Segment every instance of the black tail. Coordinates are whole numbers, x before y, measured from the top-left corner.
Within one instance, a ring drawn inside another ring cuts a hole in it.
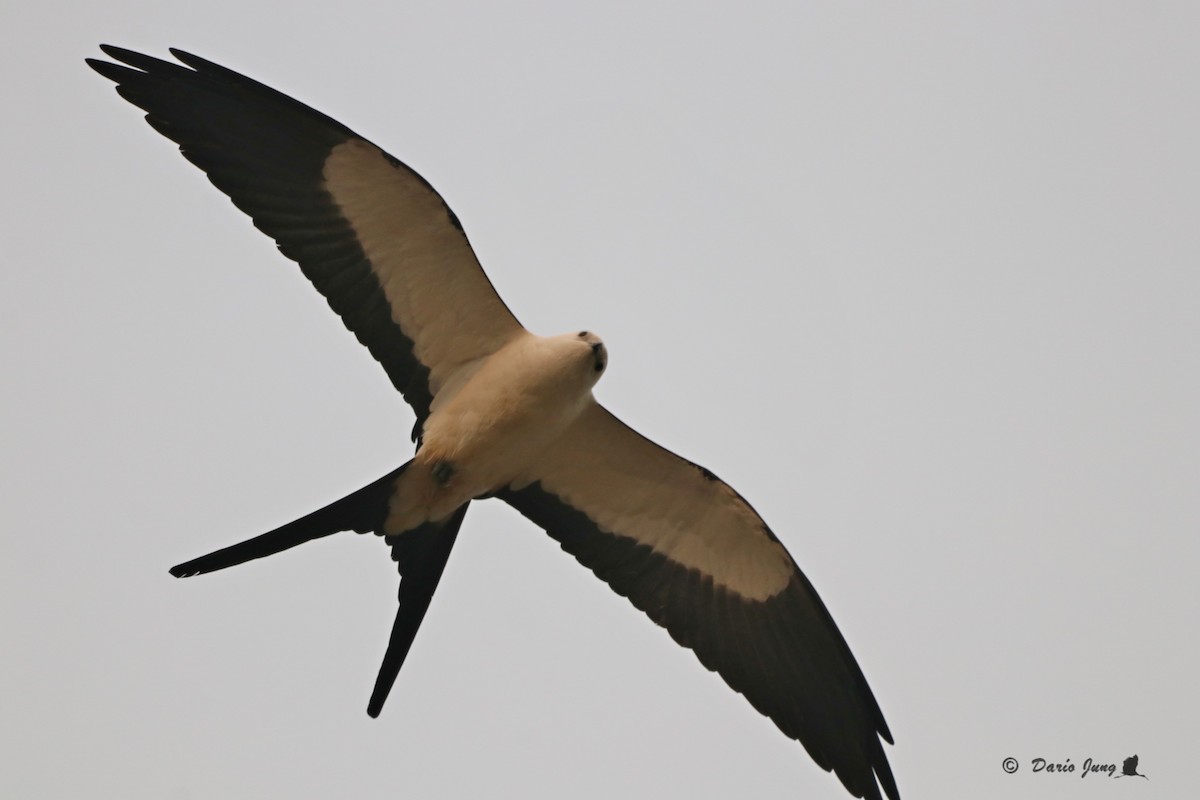
[[[469,504],[465,503],[445,520],[424,524],[413,530],[386,539],[392,548],[392,557],[398,564],[401,577],[399,592],[399,606],[386,652],[368,706],[368,715],[378,717],[410,649],[441,577]]]
[[[398,610],[389,642],[368,707],[369,716],[378,716],[403,664],[437,587],[469,504],[465,503],[444,521],[427,523],[404,533],[386,537],[401,575]],[[410,464],[406,463],[378,480],[319,510],[272,531],[173,567],[169,572],[178,578],[211,572],[277,553],[315,539],[348,529],[360,533],[374,532],[382,535],[395,482]]]
[[[350,530],[361,533],[382,531],[394,482],[407,467],[407,463],[378,480],[323,508],[267,533],[172,567],[169,572],[176,577],[184,577],[211,572],[274,554],[306,542],[338,532]]]

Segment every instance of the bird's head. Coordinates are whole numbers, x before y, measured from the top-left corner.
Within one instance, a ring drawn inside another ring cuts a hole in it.
[[[607,351],[603,342],[595,333],[585,330],[579,332],[575,338],[581,343],[589,347],[591,355],[591,368],[594,372],[597,380],[606,368],[608,359]]]

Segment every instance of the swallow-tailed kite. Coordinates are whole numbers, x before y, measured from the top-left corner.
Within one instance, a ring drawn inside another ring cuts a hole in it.
[[[496,496],[546,530],[565,550],[666,630],[790,737],[799,740],[821,768],[834,771],[854,797],[898,799],[897,787],[880,741],[893,739],[864,676],[821,599],[776,536],[742,497],[708,470],[663,449],[625,425],[595,400],[591,391],[606,367],[607,353],[601,338],[586,330],[545,338],[526,332],[501,300],[478,263],[459,220],[432,187],[410,168],[340,123],[274,90],[195,55],[172,49],[178,64],[109,46],[101,47],[116,63],[88,59],[89,66],[117,84],[118,94],[145,111],[148,123],[165,136],[293,260],[382,367],[416,413],[413,459],[348,496],[285,526],[172,568],[177,578],[205,573],[276,553],[315,538],[346,530],[383,535],[401,574],[398,613],[367,713],[378,716],[425,614],[471,500]]]

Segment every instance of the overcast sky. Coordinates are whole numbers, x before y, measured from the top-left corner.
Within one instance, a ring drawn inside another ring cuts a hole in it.
[[[827,3],[604,3],[584,12],[564,3],[6,2],[0,11],[3,81],[0,301],[0,621],[0,796],[19,798],[848,798],[792,741],[523,518],[498,502],[474,503],[431,610],[381,719],[364,712],[393,616],[397,575],[381,541],[345,534],[223,573],[177,582],[167,567],[284,523],[359,487],[409,458],[412,415],[378,367],[291,263],[84,62],[102,41],[162,55],[177,45],[241,71],[327,112],[422,172],[456,210],[497,290],[527,327],[543,335],[586,328],[604,335],[612,360],[596,396],[647,436],[717,472],[761,511],[821,593],[868,677],[898,743],[887,750],[904,798],[1168,798],[1196,791],[1200,490],[1200,5],[1179,2]],[[1112,764],[1136,753],[1148,781],[1079,775],[1085,759]],[[1074,774],[1032,773],[1035,757],[1075,765]]]

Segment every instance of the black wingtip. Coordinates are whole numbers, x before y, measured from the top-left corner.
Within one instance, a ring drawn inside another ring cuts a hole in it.
[[[186,71],[182,66],[130,50],[102,43],[99,48],[103,53],[118,63],[92,58],[85,58],[85,63],[102,76],[119,84],[128,79],[133,75],[148,73],[153,70]]]
[[[169,53],[179,61],[187,66],[199,71],[204,68],[208,68],[228,73],[229,71],[210,61],[179,48],[172,47],[168,49]]]
[[[127,67],[107,61],[93,58],[86,58],[84,63],[103,77],[119,84],[131,70]]]
[[[124,48],[102,43],[99,47],[104,54],[115,60],[143,70],[153,66],[170,63],[157,58]]]

